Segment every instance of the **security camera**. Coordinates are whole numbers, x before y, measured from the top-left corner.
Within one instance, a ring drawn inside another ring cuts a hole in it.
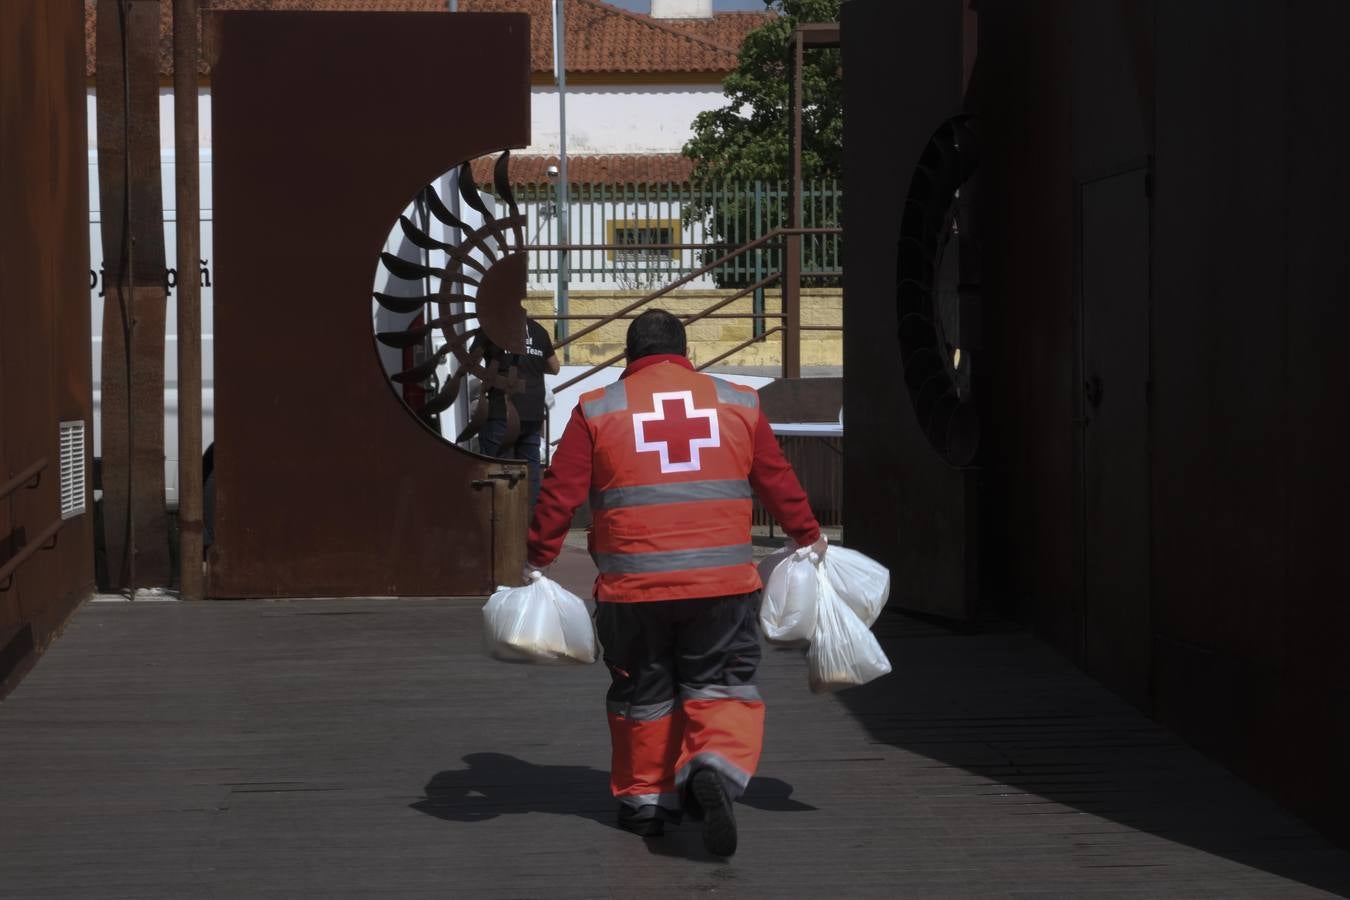
[[[555,165],[548,165],[546,169],[546,174],[549,179],[556,180],[559,176],[559,168]]]

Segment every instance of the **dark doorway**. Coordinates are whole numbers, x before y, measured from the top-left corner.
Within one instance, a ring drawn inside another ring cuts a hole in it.
[[[1149,206],[1146,168],[1137,168],[1080,184],[1079,200],[1081,271],[1081,507],[1083,519],[1082,570],[1082,652],[1084,664],[1111,686],[1140,706],[1147,700],[1149,653],[1149,417]]]

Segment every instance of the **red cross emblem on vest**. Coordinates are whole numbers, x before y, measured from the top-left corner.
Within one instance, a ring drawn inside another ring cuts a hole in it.
[[[653,393],[654,411],[633,414],[632,418],[638,453],[653,452],[658,453],[662,473],[697,471],[701,469],[700,450],[720,446],[717,409],[695,409],[691,390]]]

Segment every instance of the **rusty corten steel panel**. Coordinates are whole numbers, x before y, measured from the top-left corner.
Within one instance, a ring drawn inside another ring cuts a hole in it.
[[[371,293],[380,251],[400,212],[423,186],[462,161],[529,142],[529,19],[517,14],[219,12],[209,21],[213,101],[216,379],[215,538],[210,557],[209,594],[216,597],[486,594],[523,554],[523,491],[489,477],[496,472],[523,475],[523,465],[511,467],[458,450],[422,425],[394,393],[379,362],[372,332]]]
[[[78,0],[3,0],[0,4],[0,485],[6,484],[45,457],[49,464],[34,487],[30,480],[0,501],[0,566],[11,561],[60,520],[59,421],[81,420],[91,436],[89,289],[85,277],[89,257],[86,114],[82,2]],[[15,685],[93,587],[91,516],[87,513],[66,519],[54,547],[28,555],[0,596],[0,697]],[[83,473],[90,475],[87,453]]]
[[[918,242],[903,230],[914,221],[901,214],[928,209],[921,197],[954,197],[954,189],[913,178],[916,172],[927,173],[930,156],[944,160],[953,117],[961,113],[962,4],[927,0],[846,3],[841,11],[846,65],[844,76],[846,183],[844,218],[849,257],[844,276],[844,419],[851,429],[844,445],[843,507],[847,510],[846,543],[889,566],[895,577],[892,605],[957,619],[973,616],[978,592],[978,473],[952,447],[974,447],[967,424],[977,421],[954,388],[950,350],[938,346],[933,286],[940,269],[929,258],[934,241]],[[922,84],[924,89],[895,93],[894,84]],[[917,217],[920,224],[950,221],[930,214]],[[895,37],[890,42],[866,40],[881,33]],[[896,177],[875,181],[878,171],[894,172]]]
[[[167,513],[165,504],[164,371],[167,301],[160,157],[159,62],[160,0],[101,0],[97,9],[97,116],[101,233],[105,256],[107,293],[102,326],[102,446],[103,526],[111,587],[165,587],[171,582]],[[123,28],[127,54],[123,60]]]

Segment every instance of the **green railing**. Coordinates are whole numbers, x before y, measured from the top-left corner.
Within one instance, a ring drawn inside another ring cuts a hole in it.
[[[723,255],[727,249],[744,245],[788,224],[788,183],[757,181],[698,184],[572,184],[569,194],[569,245],[591,245],[568,251],[569,283],[602,284],[635,290],[649,290],[688,275]],[[543,248],[529,253],[529,279],[535,283],[555,280],[559,264],[558,241],[557,193],[554,185],[514,185],[516,199],[528,221],[527,244]],[[783,268],[781,241],[752,253],[740,255],[708,273],[713,283],[721,287],[743,287]],[[841,224],[842,192],[834,179],[804,183],[801,201],[803,228],[831,229]],[[839,233],[817,233],[803,238],[803,275],[816,276],[843,268],[842,243]],[[638,246],[629,251],[611,245],[680,245],[658,249]],[[694,210],[709,210],[705,215],[695,215]]]

